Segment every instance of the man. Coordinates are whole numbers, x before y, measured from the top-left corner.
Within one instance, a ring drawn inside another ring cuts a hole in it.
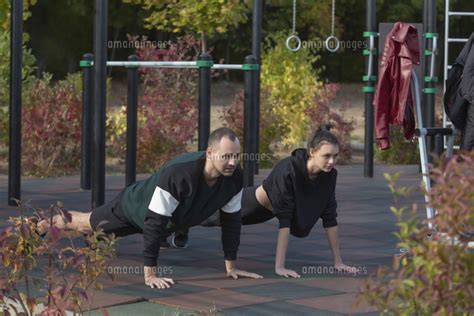
[[[53,222],[55,226],[65,229],[73,229],[85,232],[101,227],[105,233],[113,233],[117,236],[125,236],[136,233],[143,233],[144,241],[144,272],[145,284],[153,288],[168,288],[175,282],[170,278],[157,277],[153,270],[156,266],[161,242],[171,231],[182,230],[198,225],[213,214],[216,210],[220,210],[222,230],[222,241],[227,275],[234,278],[242,277],[263,278],[259,275],[239,270],[235,266],[236,255],[240,241],[241,219],[242,171],[239,165],[240,153],[240,143],[235,133],[227,128],[220,128],[211,133],[206,151],[185,154],[167,162],[160,170],[147,179],[131,185],[125,189],[111,202],[95,209],[90,213],[71,212],[72,221],[66,224],[60,216],[55,216]],[[42,225],[47,225],[45,220]]]

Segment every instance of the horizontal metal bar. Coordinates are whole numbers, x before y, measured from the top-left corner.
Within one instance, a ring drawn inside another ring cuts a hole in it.
[[[136,66],[143,67],[157,67],[161,66],[166,67],[173,67],[190,66],[190,67],[194,66],[198,67],[195,61],[187,61],[189,62],[181,61],[142,61],[138,62],[120,61],[108,61],[106,66],[115,67],[132,67]]]
[[[242,65],[240,64],[214,64],[212,68],[213,69],[228,69],[233,70],[231,69],[238,70],[242,70]]]
[[[455,42],[464,43],[468,41],[468,38],[448,38],[448,42]]]
[[[474,12],[457,12],[451,11],[450,13],[449,11],[449,16],[474,16]]]
[[[139,62],[117,61],[108,61],[106,66],[113,67],[130,67],[153,68],[198,68],[196,61],[143,61]],[[210,68],[215,69],[242,70],[242,64],[215,64]]]
[[[415,129],[415,135],[418,136],[425,136],[444,135],[452,135],[453,133],[453,129],[451,128],[419,128]]]

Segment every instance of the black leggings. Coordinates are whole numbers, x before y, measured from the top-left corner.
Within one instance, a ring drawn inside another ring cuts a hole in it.
[[[276,216],[272,212],[264,207],[257,201],[256,196],[257,186],[249,187],[243,189],[241,204],[242,225],[249,225],[261,223],[265,222],[271,219]],[[209,218],[200,224],[202,226],[220,226],[220,211],[217,211]]]

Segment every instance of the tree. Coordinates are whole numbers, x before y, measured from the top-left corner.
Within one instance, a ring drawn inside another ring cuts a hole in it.
[[[248,5],[240,0],[205,0],[201,1],[187,0],[178,1],[168,0],[122,0],[126,3],[141,4],[144,9],[151,12],[149,16],[145,19],[146,27],[176,33],[181,32],[190,32],[201,37],[201,51],[205,52],[207,49],[206,37],[210,37],[218,33],[225,33],[231,28],[235,27],[247,20]]]
[[[10,5],[11,1],[9,0],[0,0],[0,28],[4,31],[8,31],[10,27],[9,20],[10,22],[10,10],[11,6]],[[24,20],[28,19],[31,15],[31,12],[28,10],[30,6],[32,6],[36,4],[37,0],[25,0],[23,3],[23,18]]]

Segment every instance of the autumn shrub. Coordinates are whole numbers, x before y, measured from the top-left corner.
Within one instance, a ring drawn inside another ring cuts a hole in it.
[[[70,75],[65,79],[52,84],[50,75],[45,75],[43,79],[39,79],[34,82],[29,92],[30,96],[25,103],[22,112],[22,165],[23,173],[27,175],[46,176],[56,176],[78,172],[79,168],[81,141],[82,92],[79,83],[80,74]]]
[[[406,140],[404,134],[404,129],[400,126],[391,126],[390,129],[390,149],[381,150],[376,144],[374,147],[374,156],[377,161],[389,164],[418,164],[420,160],[419,156],[418,143],[417,137],[410,140]]]
[[[403,315],[471,315],[474,311],[474,254],[468,247],[474,227],[474,215],[473,211],[474,201],[474,152],[449,159],[447,162],[439,162],[437,167],[430,173],[434,181],[434,185],[428,194],[431,206],[437,210],[435,218],[431,221],[435,231],[428,228],[427,221],[420,221],[416,215],[416,204],[412,208],[412,213],[406,216],[406,207],[391,207],[392,211],[397,217],[399,230],[397,234],[399,241],[398,246],[408,250],[407,255],[395,257],[392,267],[381,267],[374,276],[363,284],[360,298],[377,307],[382,314]],[[396,187],[396,176],[387,176],[392,192],[398,197],[405,195],[408,189]]]
[[[188,145],[192,143],[197,131],[198,120],[197,113],[197,93],[198,73],[197,69],[177,69],[165,68],[161,69],[141,68],[140,72],[143,94],[139,99],[138,106],[137,172],[152,172],[161,166],[164,162],[177,155],[186,151]],[[155,61],[172,61],[176,60],[187,61],[196,60],[200,52],[200,41],[190,36],[183,36],[164,50],[147,47],[143,47],[137,50],[138,60]],[[125,159],[126,106],[122,106],[121,110],[109,115],[107,123],[108,155]],[[212,77],[217,77],[220,73],[213,71]]]
[[[306,114],[310,120],[309,130],[312,132],[316,130],[323,124],[329,124],[332,126],[331,130],[338,138],[340,145],[340,149],[338,161],[340,163],[348,162],[351,158],[352,151],[350,141],[351,133],[354,129],[354,121],[345,117],[345,112],[351,104],[343,104],[338,112],[330,107],[329,103],[334,100],[340,87],[336,84],[325,84],[313,98],[314,105],[306,110]]]
[[[105,273],[115,255],[115,248],[116,240],[113,235],[106,235],[100,230],[86,237],[90,246],[82,247],[77,245],[76,237],[83,235],[79,232],[63,231],[56,227],[51,225],[45,236],[40,236],[37,230],[37,220],[45,219],[51,222],[54,215],[61,215],[67,223],[71,220],[71,215],[60,202],[51,206],[48,210],[36,209],[19,202],[20,216],[10,218],[9,223],[0,235],[0,259],[2,263],[0,277],[0,305],[6,315],[65,315],[67,310],[82,315],[91,308],[94,290],[102,290],[102,285],[97,279]],[[25,212],[33,211],[31,217],[27,219]],[[37,218],[36,222],[30,219]],[[6,278],[1,281],[1,276]]]
[[[272,167],[276,159],[275,155],[274,140],[277,139],[278,132],[272,125],[272,123],[276,118],[268,105],[267,107],[268,89],[262,89],[260,97],[260,134],[259,153],[262,159],[259,159],[260,166],[264,168]],[[236,132],[240,139],[244,140],[244,91],[240,91],[234,98],[233,103],[224,108],[220,113],[220,120],[224,122],[225,125]],[[242,142],[240,146],[244,146]]]

